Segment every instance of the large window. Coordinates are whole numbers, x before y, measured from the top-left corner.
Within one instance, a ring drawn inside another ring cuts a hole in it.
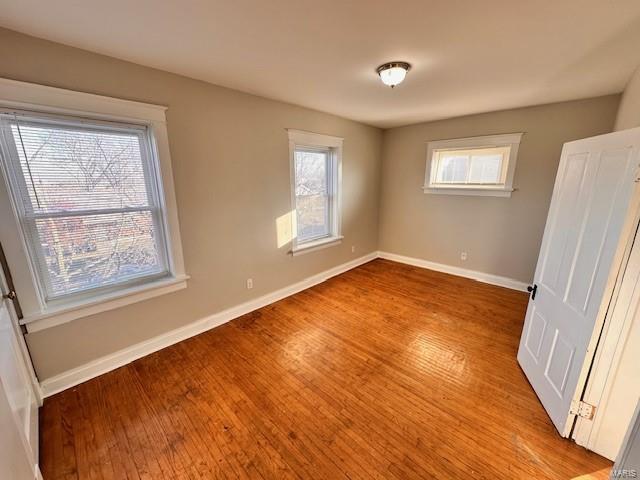
[[[427,172],[424,190],[428,193],[446,193],[470,195],[480,195],[509,196],[513,190],[512,185],[518,148],[522,134],[501,135],[430,142],[428,146],[427,161]]]
[[[185,288],[188,278],[184,270],[164,107],[26,83],[0,79],[0,240],[5,251],[24,317],[21,321],[30,333],[79,318]]]
[[[46,302],[97,290],[163,277],[169,274],[163,219],[156,172],[148,128],[131,125],[115,125],[26,114],[2,113],[0,117],[2,150],[14,201],[40,288]]]
[[[294,232],[293,249],[294,253],[314,247],[336,243],[340,241],[340,207],[339,200],[340,178],[340,166],[342,139],[322,135],[290,130],[289,134],[292,159],[292,199],[294,215]]]

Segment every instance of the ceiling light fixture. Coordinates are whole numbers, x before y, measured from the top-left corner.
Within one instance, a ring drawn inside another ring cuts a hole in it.
[[[390,62],[379,66],[376,71],[384,84],[393,88],[404,80],[408,71],[410,70],[411,66],[408,62]]]

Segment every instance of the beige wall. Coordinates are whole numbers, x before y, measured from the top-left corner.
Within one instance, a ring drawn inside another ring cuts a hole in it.
[[[561,150],[564,142],[612,131],[619,100],[618,94],[604,97],[469,116],[391,129],[384,131],[379,250],[507,277],[526,282],[532,280]],[[525,131],[520,148],[514,182],[515,191],[510,198],[424,194],[421,188],[424,181],[427,141]],[[468,252],[468,260],[463,262],[459,258],[462,251]]]
[[[27,339],[40,380],[277,289],[376,250],[378,213],[381,130],[323,113],[269,100],[4,30],[0,30],[0,77],[141,101],[168,105],[168,128],[186,268],[192,277],[186,290],[167,295],[28,335]],[[294,128],[344,137],[343,170],[343,232],[345,239],[341,245],[293,258],[276,245],[276,219],[290,210],[288,143],[285,128]],[[254,279],[254,290],[247,291],[244,283],[249,276]]]
[[[330,115],[258,97],[0,29],[0,77],[141,101],[168,105],[168,127],[187,274],[192,275],[188,289],[28,335],[27,339],[41,380],[290,284],[378,249],[527,281],[532,277],[562,143],[611,130],[620,96],[614,96],[470,116],[382,131]],[[343,184],[343,232],[346,240],[340,246],[293,258],[276,245],[276,219],[290,210],[288,147],[285,128],[295,128],[344,137]],[[425,166],[426,142],[430,140],[520,131],[525,131],[514,184],[518,189],[510,199],[424,195],[421,190]],[[254,290],[245,290],[246,278],[254,278]],[[458,259],[462,249],[470,255],[465,263]]]
[[[638,68],[627,85],[622,97],[615,125],[615,130],[622,130],[636,127],[640,127],[640,68]]]

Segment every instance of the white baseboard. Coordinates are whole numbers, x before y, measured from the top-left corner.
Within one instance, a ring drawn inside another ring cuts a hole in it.
[[[307,278],[292,285],[196,321],[184,326],[118,351],[44,380],[40,384],[43,397],[47,397],[125,365],[135,360],[221,325],[233,319],[258,309],[323,282],[328,279],[375,259],[380,258],[468,278],[487,283],[526,292],[527,283],[504,277],[437,263],[381,251],[372,253]]]
[[[137,359],[228,322],[233,319],[275,302],[323,282],[332,277],[340,274],[377,258],[378,253],[374,252],[340,265],[315,275],[289,286],[236,306],[201,319],[184,326],[92,361],[86,364],[44,380],[40,385],[45,398],[52,395],[125,365]]]
[[[527,291],[527,283],[506,277],[486,273],[433,262],[421,259],[399,255],[387,252],[379,251],[377,256],[380,258],[419,267],[468,278],[482,282],[520,291]]]

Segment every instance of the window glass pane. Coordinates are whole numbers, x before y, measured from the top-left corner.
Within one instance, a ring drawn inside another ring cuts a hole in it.
[[[462,155],[454,153],[441,153],[439,163],[438,161],[437,183],[465,183],[467,178],[467,174],[469,159],[469,155]]]
[[[466,149],[438,151],[434,153],[434,160],[436,167],[434,184],[441,184],[467,186],[472,189],[474,185],[500,185],[504,182],[505,162],[509,162],[510,146],[505,147],[493,147]]]
[[[141,127],[114,127],[45,118],[29,117],[23,120],[10,116],[1,116],[5,133],[3,140],[8,157],[12,193],[19,206],[20,218],[32,261],[46,300],[96,289],[110,287],[137,279],[168,274],[166,243],[162,226],[162,213],[154,195],[156,178],[151,173],[154,169],[146,150],[147,132]]]
[[[295,194],[296,200],[297,234],[298,242],[303,242],[330,234],[329,211],[330,207],[328,183],[328,169],[329,153],[324,151],[315,151],[295,150]]]
[[[35,223],[49,277],[51,297],[82,291],[88,289],[107,286],[142,276],[162,273],[162,267],[155,238],[152,214],[148,211],[38,219]]]
[[[501,182],[502,154],[481,154],[471,156],[471,164],[468,181],[469,183],[482,184],[497,184]]]
[[[138,132],[100,131],[78,128],[73,129],[54,125],[22,122],[11,126],[11,130],[25,181],[30,203],[34,212],[48,212],[132,207],[148,205],[146,184],[141,154],[140,138]]]

